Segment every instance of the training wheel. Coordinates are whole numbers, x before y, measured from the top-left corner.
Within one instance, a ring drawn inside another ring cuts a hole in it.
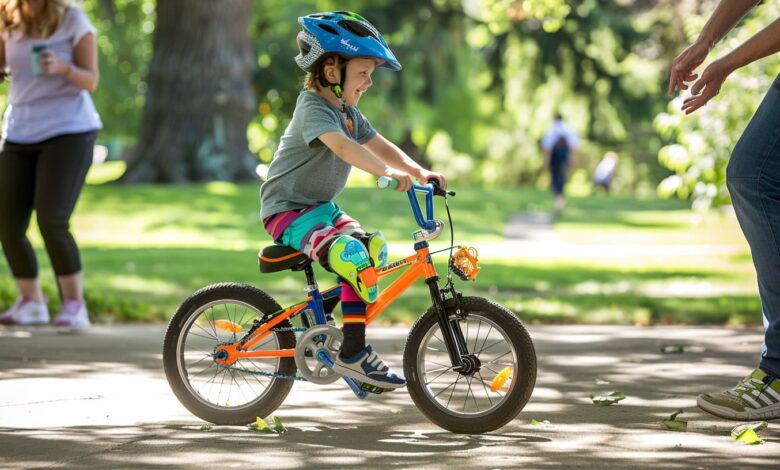
[[[338,328],[326,325],[309,328],[297,340],[297,345],[295,351],[295,360],[299,374],[309,381],[316,384],[326,384],[333,383],[342,376],[317,359],[318,351],[323,350],[333,363],[341,347],[343,340],[343,332]]]

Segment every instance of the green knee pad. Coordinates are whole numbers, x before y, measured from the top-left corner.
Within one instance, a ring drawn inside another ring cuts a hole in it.
[[[382,233],[378,231],[373,233],[368,237],[367,244],[368,251],[375,268],[379,268],[385,266],[388,260],[388,249],[386,241]]]
[[[377,278],[369,257],[369,253],[360,241],[348,235],[343,235],[335,240],[331,245],[328,252],[328,264],[332,270],[353,287],[356,293],[365,303],[374,303],[378,295]]]

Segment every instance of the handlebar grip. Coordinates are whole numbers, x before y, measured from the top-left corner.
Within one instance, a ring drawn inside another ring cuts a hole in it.
[[[397,179],[386,176],[382,176],[377,179],[376,184],[379,189],[396,189],[400,183]]]

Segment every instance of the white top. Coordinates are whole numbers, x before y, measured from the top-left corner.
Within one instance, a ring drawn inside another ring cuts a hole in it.
[[[579,139],[578,135],[560,120],[556,119],[548,129],[542,140],[542,146],[544,150],[551,150],[558,140],[562,137],[566,139],[567,145],[570,149],[576,149],[579,145]]]
[[[102,123],[88,92],[70,83],[63,75],[34,75],[32,61],[32,49],[34,45],[43,45],[61,60],[73,66],[75,46],[83,36],[89,33],[95,34],[96,30],[84,12],[75,8],[68,8],[59,28],[49,38],[33,38],[24,36],[19,29],[3,32],[2,37],[5,44],[5,58],[11,72],[11,83],[2,131],[3,138],[15,143],[36,143],[59,135],[85,132],[101,129]]]

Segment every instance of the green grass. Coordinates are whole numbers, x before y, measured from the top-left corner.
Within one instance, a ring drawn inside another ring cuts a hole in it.
[[[556,252],[556,245],[517,244],[490,250],[504,239],[505,224],[510,214],[548,211],[552,205],[547,192],[529,188],[493,189],[463,188],[449,201],[456,228],[456,242],[476,246],[484,253],[479,260],[482,270],[476,283],[459,283],[466,295],[489,296],[514,310],[528,322],[669,323],[754,324],[760,322],[754,275],[747,247],[733,219],[716,213],[694,216],[683,202],[611,197],[571,198],[565,215],[556,221],[553,235],[568,251],[564,257]],[[87,185],[72,223],[82,250],[90,310],[99,321],[165,321],[188,294],[209,283],[231,281],[250,283],[269,292],[283,304],[303,297],[303,274],[288,272],[266,275],[258,273],[256,255],[259,248],[272,242],[259,221],[258,184],[213,183],[187,186],[145,186]],[[348,188],[336,201],[370,230],[381,229],[391,243],[391,258],[411,254],[410,234],[415,226],[404,194],[367,188]],[[414,287],[382,315],[383,322],[410,322],[430,304],[424,283]],[[51,270],[36,227],[29,231],[39,257],[43,282],[50,297],[56,297]],[[7,266],[0,260],[0,308],[13,300],[13,288]],[[98,166],[89,177],[92,182],[111,181],[113,168]],[[597,256],[593,252],[614,246],[633,247],[622,256]],[[318,268],[321,286],[329,285],[333,277]],[[439,255],[441,273],[445,272],[446,255]],[[437,203],[437,215],[445,219],[443,205]],[[447,232],[434,246],[447,244]],[[662,255],[653,255],[652,250],[662,250]]]

